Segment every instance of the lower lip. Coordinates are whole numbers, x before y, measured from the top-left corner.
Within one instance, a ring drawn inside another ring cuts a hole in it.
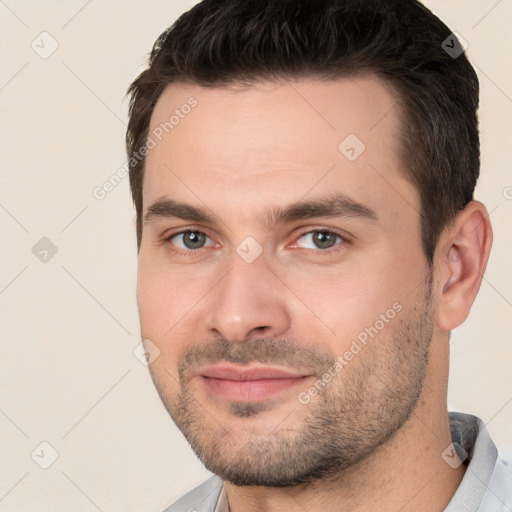
[[[265,400],[276,394],[287,390],[303,382],[308,377],[290,378],[278,378],[270,379],[248,380],[244,381],[202,377],[202,380],[209,392],[216,395],[229,400],[248,402],[255,402]]]

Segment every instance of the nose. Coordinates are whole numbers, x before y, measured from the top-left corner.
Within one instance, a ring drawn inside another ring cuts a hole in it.
[[[221,336],[225,339],[232,342],[243,342],[248,340],[252,337],[275,337],[280,336],[287,332],[291,324],[291,320],[289,312],[290,301],[289,292],[276,275],[274,271],[270,270],[263,255],[250,264],[245,261],[235,252],[230,261],[229,269],[224,277],[212,291],[204,319],[208,331]]]

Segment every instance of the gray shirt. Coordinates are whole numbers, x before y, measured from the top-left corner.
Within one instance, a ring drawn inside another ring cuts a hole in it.
[[[467,455],[467,466],[465,474],[456,492],[444,512],[512,512],[512,463],[506,461],[500,456],[483,423],[480,419],[474,416],[460,413],[451,412],[449,415],[452,440],[459,453],[464,454],[462,458]],[[228,501],[220,478],[214,476],[184,496],[163,512],[230,512]]]

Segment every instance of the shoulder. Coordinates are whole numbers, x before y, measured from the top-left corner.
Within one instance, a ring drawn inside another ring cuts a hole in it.
[[[214,476],[209,479],[185,495],[162,512],[214,512],[215,507],[222,489],[223,483],[219,477]]]

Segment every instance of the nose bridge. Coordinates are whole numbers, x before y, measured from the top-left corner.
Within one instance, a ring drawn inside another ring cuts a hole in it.
[[[217,287],[210,303],[209,310],[205,316],[207,330],[213,330],[229,341],[242,342],[251,336],[280,336],[290,328],[290,318],[286,302],[286,295],[281,288],[279,281],[269,267],[264,254],[260,254],[257,258],[252,261],[246,259],[234,250],[230,257],[228,271]]]

